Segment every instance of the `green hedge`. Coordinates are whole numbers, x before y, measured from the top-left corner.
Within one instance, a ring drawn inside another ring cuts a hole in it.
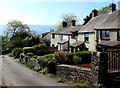
[[[81,63],[81,64],[90,63],[91,62],[91,54],[92,52],[91,51],[80,51],[80,52],[75,52],[75,53],[66,53],[67,52],[59,51],[55,53],[55,58],[59,64],[75,64],[76,63],[77,64],[78,63],[78,64]],[[74,59],[74,56],[77,56],[78,58],[81,58],[82,61],[80,62],[80,60],[77,59],[78,60]],[[76,62],[76,61],[79,61],[79,62]],[[74,59],[74,60],[73,59]]]
[[[25,47],[23,48],[23,52],[26,56],[28,54],[26,53],[32,52],[34,55],[34,47]]]

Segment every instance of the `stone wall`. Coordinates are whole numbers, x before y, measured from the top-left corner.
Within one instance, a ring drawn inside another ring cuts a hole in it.
[[[57,68],[57,76],[62,77],[63,77],[68,80],[72,80],[73,82],[82,83],[86,83],[91,84],[96,83],[100,83],[104,82],[107,76],[107,53],[95,52],[93,52],[92,55],[91,61],[90,65],[91,63],[91,68],[87,68],[75,66],[67,65],[58,65]]]
[[[93,83],[92,78],[92,76],[91,69],[89,68],[80,67],[68,65],[57,65],[57,76],[62,77],[70,81],[72,81],[76,83],[89,83],[89,84]]]

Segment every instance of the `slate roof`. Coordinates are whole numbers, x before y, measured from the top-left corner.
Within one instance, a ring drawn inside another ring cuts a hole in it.
[[[78,45],[85,43],[82,41],[78,41],[74,43],[69,46],[75,47],[80,46]]]
[[[94,32],[94,29],[116,29],[120,28],[120,11],[116,11],[112,12],[105,14],[94,17],[85,25],[83,26],[79,32]]]
[[[108,46],[112,47],[116,45],[119,45],[120,43],[120,41],[102,41],[98,44],[101,45]]]
[[[64,39],[62,39],[64,40],[57,42],[61,44],[66,43],[69,41]]]
[[[55,31],[51,33],[58,34],[73,34],[71,32],[79,31],[83,26],[84,25],[77,25],[75,26],[68,27],[61,29],[60,29],[56,31]]]

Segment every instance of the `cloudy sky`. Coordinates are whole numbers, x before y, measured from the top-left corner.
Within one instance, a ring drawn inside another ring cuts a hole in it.
[[[90,13],[93,9],[97,9],[98,10],[103,7],[108,5],[113,2],[116,4],[118,9],[118,1],[120,0],[104,0],[101,2],[102,0],[65,0],[67,1],[63,0],[31,0],[3,0],[1,1],[0,2],[0,25],[2,24],[6,24],[11,20],[15,20],[13,19],[19,20],[26,24],[32,24],[49,25],[55,25],[57,24],[60,19],[61,21],[61,16],[65,13],[71,13],[75,14],[78,18],[80,23],[82,24],[83,20],[84,17]]]

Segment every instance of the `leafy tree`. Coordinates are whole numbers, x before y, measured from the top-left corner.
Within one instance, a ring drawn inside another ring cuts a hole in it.
[[[27,25],[22,23],[21,21],[13,20],[9,22],[8,21],[6,33],[7,35],[11,34],[12,36],[16,35],[17,32],[24,31],[28,31],[26,32],[30,33],[30,29]]]
[[[102,8],[98,11],[98,15],[105,14],[105,13],[109,13],[110,11],[109,10],[109,6],[106,6]]]
[[[59,22],[56,28],[59,29],[63,28],[62,27],[62,23],[63,21],[67,22],[67,25],[70,26],[71,26],[71,21],[74,20],[78,21],[78,19],[73,13],[69,13],[67,14],[63,14],[61,18],[62,18]]]

